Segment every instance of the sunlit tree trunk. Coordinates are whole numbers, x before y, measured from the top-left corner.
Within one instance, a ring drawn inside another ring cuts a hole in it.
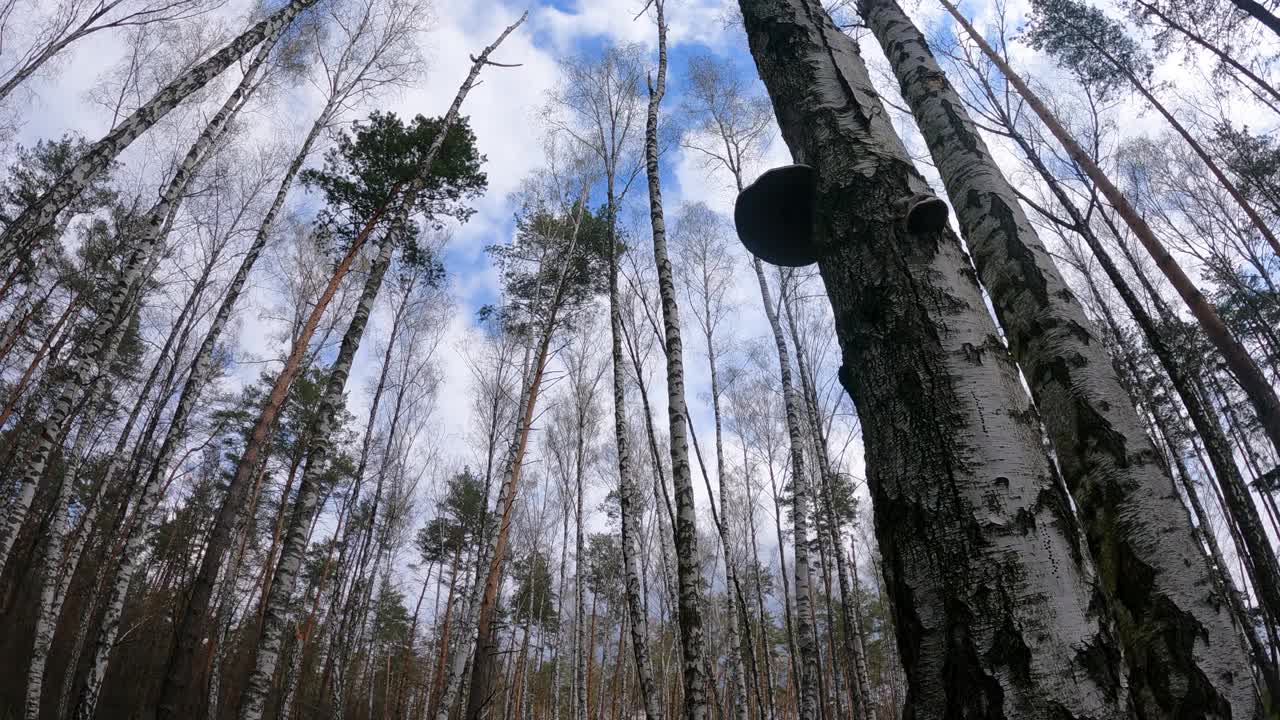
[[[910,232],[902,214],[903,201],[929,192],[894,131],[853,40],[837,28],[816,0],[741,0],[747,36],[794,159],[812,165],[816,174],[815,223],[818,263],[831,302],[844,361],[839,377],[858,410],[864,435],[869,483],[899,645],[909,681],[904,717],[1122,718],[1125,702],[1110,638],[1094,611],[1097,590],[1091,583],[1068,500],[1043,448],[1037,417],[1020,385],[1017,369],[1000,341],[959,240],[944,227]]]
[[[1089,545],[1097,561],[1103,586],[1117,616],[1118,636],[1129,660],[1129,679],[1135,701],[1156,717],[1197,702],[1207,716],[1238,716],[1254,703],[1246,659],[1226,608],[1202,591],[1212,580],[1169,476],[1144,431],[1091,322],[1061,276],[973,124],[963,102],[937,64],[923,37],[894,0],[860,0],[859,7],[887,55],[947,188],[978,271],[1006,331],[1013,357],[1022,365],[1067,483],[1080,507]],[[1200,642],[1190,646],[1181,637],[1196,637]]]

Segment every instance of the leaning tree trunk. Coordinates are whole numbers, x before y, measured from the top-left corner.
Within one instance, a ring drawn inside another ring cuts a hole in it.
[[[64,175],[15,219],[0,236],[0,266],[7,265],[12,258],[39,239],[40,233],[68,205],[138,137],[194,92],[202,88],[259,43],[271,44],[298,14],[319,0],[291,0],[288,4],[254,25],[212,56],[191,68],[175,79],[102,138]]]
[[[748,39],[793,156],[816,170],[814,231],[819,265],[831,302],[844,361],[839,377],[858,410],[864,432],[869,484],[900,651],[909,681],[904,717],[1122,718],[1126,704],[1113,646],[1095,610],[1097,590],[1090,579],[1070,505],[1042,445],[1038,418],[1020,384],[1018,371],[1000,340],[958,238],[943,226],[912,233],[902,215],[903,200],[929,192],[894,131],[853,41],[834,25],[817,0],[741,0]]]
[[[317,119],[280,182],[272,204],[263,218],[250,245],[228,287],[201,344],[194,357],[164,437],[138,494],[138,518],[126,539],[119,566],[115,571],[111,592],[100,627],[98,645],[80,696],[76,717],[80,720],[89,720],[96,713],[96,703],[114,644],[126,594],[147,543],[157,527],[150,518],[160,500],[160,492],[170,463],[186,433],[187,423],[214,371],[214,352],[254,266],[264,250],[294,180],[331,115],[333,107],[328,105]]]
[[[79,345],[69,363],[69,378],[63,382],[41,428],[40,435],[25,461],[19,492],[9,511],[4,534],[0,539],[0,569],[5,566],[12,544],[25,518],[57,440],[58,430],[69,418],[84,396],[96,368],[110,362],[102,356],[113,352],[109,338],[118,325],[126,321],[123,306],[133,287],[144,281],[144,269],[158,250],[170,226],[170,220],[191,180],[211,155],[254,86],[252,82],[283,25],[264,44],[263,48],[245,73],[240,83],[206,125],[175,170],[173,176],[142,223],[140,235],[131,245],[130,252],[120,277],[116,280],[105,308],[97,320],[88,338]]]
[[[70,576],[75,570],[76,547],[72,547],[70,556],[64,564],[64,546],[69,528],[72,496],[86,452],[86,444],[92,429],[87,419],[78,430],[53,506],[53,512],[44,535],[45,555],[41,570],[37,577],[40,589],[34,638],[28,666],[24,714],[25,720],[39,720],[45,671]],[[106,388],[105,374],[109,372],[125,335],[125,323],[118,323],[108,340],[108,347],[98,376],[94,378],[86,407],[92,409],[104,395]],[[85,527],[82,534],[88,535],[93,528]],[[74,672],[74,668],[68,668],[66,672]]]
[[[1275,15],[1262,4],[1256,0],[1228,0],[1238,8],[1265,26],[1275,34],[1280,35],[1280,18]]]
[[[251,433],[213,524],[206,551],[186,605],[175,627],[175,637],[162,682],[158,711],[158,720],[176,720],[187,698],[187,689],[201,642],[214,583],[230,540],[231,531],[249,488],[249,479],[257,465],[292,382],[301,368],[302,360],[323,314],[364,243],[395,202],[410,206],[425,184],[450,128],[458,118],[461,106],[493,50],[525,19],[523,15],[519,21],[505,29],[498,39],[475,58],[469,72],[442,121],[440,130],[420,162],[414,177],[407,187],[393,187],[387,200],[367,218],[364,226],[356,235],[345,257],[341,259],[294,342],[288,357],[267,397],[266,403]]]
[[[860,0],[859,8],[887,55],[951,198],[978,271],[1006,333],[1013,356],[1023,368],[1066,481],[1080,509],[1089,546],[1096,561],[1128,665],[1130,688],[1144,715],[1158,718],[1194,707],[1202,717],[1243,717],[1255,704],[1245,656],[1227,608],[1202,590],[1212,584],[1210,571],[1169,476],[1144,430],[1095,330],[1023,212],[1014,191],[996,165],[959,97],[935,60],[923,37],[894,0]]]
[[[306,548],[306,541],[321,493],[321,475],[325,472],[327,457],[333,444],[338,418],[344,407],[344,393],[354,357],[360,346],[374,303],[391,260],[396,235],[404,231],[408,207],[404,206],[382,240],[378,256],[373,262],[361,296],[342,340],[338,354],[331,368],[317,413],[316,427],[279,558],[273,574],[262,620],[253,669],[248,677],[239,714],[240,720],[261,720],[268,694],[271,689],[282,646],[283,634],[289,612],[289,605]]]
[[[771,329],[778,358],[792,469],[793,499],[795,607],[795,629],[799,661],[798,689],[799,693],[799,720],[817,720],[819,711],[818,680],[819,667],[815,632],[812,621],[809,579],[808,526],[808,475],[804,460],[805,446],[800,424],[800,412],[792,378],[791,364],[780,321],[766,279],[762,262],[757,258],[752,258],[766,315]]]
[[[1241,544],[1250,557],[1249,575],[1261,606],[1272,617],[1280,616],[1280,567],[1263,523],[1233,455],[1229,441],[1161,332],[1156,321],[1148,312],[1088,223],[1087,219],[1050,172],[1047,166],[1022,135],[1011,129],[1011,136],[1067,213],[1076,231],[1087,244],[1128,310],[1185,408],[1193,427],[1202,440],[1223,495],[1224,509],[1240,530]],[[1264,671],[1264,679],[1273,697],[1277,697],[1280,689],[1274,671]],[[1211,528],[1205,528],[1206,541],[1215,542]],[[1268,660],[1263,668],[1272,666]]]
[[[648,180],[650,217],[662,308],[666,357],[670,451],[676,511],[676,524],[673,532],[677,557],[677,568],[679,624],[683,655],[684,715],[688,720],[705,720],[708,716],[706,684],[709,680],[703,662],[704,641],[701,612],[701,579],[697,561],[697,528],[688,445],[680,319],[671,263],[667,253],[658,161],[658,123],[659,105],[665,92],[667,56],[664,0],[653,0],[657,14],[659,61],[655,83],[650,86],[645,138],[645,157]]]
[[[1273,446],[1280,452],[1280,401],[1275,390],[1241,343],[1231,333],[1216,310],[1164,246],[1144,218],[1027,84],[973,27],[950,0],[939,0],[990,61],[994,64],[1075,162],[1094,183],[1131,230],[1181,297],[1209,340],[1222,355],[1228,367],[1253,406],[1258,419]]]
[[[622,348],[622,324],[618,282],[618,247],[616,231],[617,202],[615,197],[614,180],[611,174],[607,181],[607,216],[609,239],[609,307],[614,411],[613,415],[619,474],[619,495],[622,551],[624,563],[626,603],[630,619],[633,651],[646,720],[657,720],[661,713],[648,647],[648,624],[642,591],[639,564],[641,496],[635,483],[628,440],[629,429],[627,425],[624,360]]]

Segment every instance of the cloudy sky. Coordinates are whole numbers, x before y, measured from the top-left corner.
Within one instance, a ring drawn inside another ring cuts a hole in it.
[[[488,191],[476,204],[476,216],[454,231],[446,255],[455,312],[439,357],[444,375],[434,421],[437,432],[432,434],[456,465],[474,459],[467,448],[470,380],[466,359],[476,308],[496,298],[499,285],[483,249],[510,237],[514,208],[509,194],[543,162],[544,109],[559,80],[558,62],[567,57],[592,53],[608,43],[640,43],[654,51],[657,35],[651,18],[640,14],[642,0],[534,0],[529,4],[505,0],[436,0],[429,31],[420,38],[428,69],[419,82],[377,104],[404,115],[442,115],[469,67],[470,58],[527,9],[530,19],[499,50],[494,59],[520,67],[487,69],[464,107],[487,161]],[[125,55],[124,36],[104,33],[78,45],[55,69],[28,86],[18,111],[16,141],[25,144],[71,131],[95,139],[109,127],[110,119],[92,99],[92,91]],[[690,55],[711,53],[730,60],[738,70],[758,84],[742,32],[730,20],[733,3],[725,0],[669,0],[671,79],[665,109],[673,113],[679,107],[683,78]],[[664,192],[670,217],[685,203],[702,202],[723,213],[731,211],[733,195],[727,178],[711,174],[694,151],[674,146],[664,158]],[[283,100],[254,114],[252,132],[265,141],[291,137],[310,115],[305,96]],[[736,305],[731,329],[735,339],[744,342],[763,336],[766,329],[752,275],[741,262],[733,295]],[[271,343],[270,323],[251,305],[242,311],[239,358],[250,361],[278,357],[282,348]],[[701,438],[710,436],[710,414],[705,400],[707,381],[701,343],[691,338],[686,345],[690,399]],[[126,157],[144,182],[148,170],[163,166],[160,149],[173,140],[160,134],[139,141]],[[949,31],[936,0],[902,0],[930,36]],[[209,38],[219,22],[233,32],[243,26],[248,0],[231,0],[209,18]],[[886,95],[897,101],[877,44],[864,38],[864,53]],[[1051,81],[1056,72],[1050,63],[1025,48],[1014,48],[1018,63]],[[350,385],[354,405],[365,403],[367,384],[375,363],[362,362]],[[995,0],[970,0],[961,6],[982,28],[994,16]],[[776,140],[758,170],[789,162],[784,145]],[[849,442],[844,459],[847,469],[862,475],[860,446]],[[913,152],[925,156],[915,131],[899,117],[899,127]],[[260,278],[255,303],[268,305],[273,291],[270,278]],[[1144,132],[1153,119],[1135,112],[1125,132]],[[1187,66],[1167,64],[1160,74],[1188,82]],[[1018,19],[1026,10],[1027,0],[1007,0],[1009,16]],[[241,380],[255,376],[261,364],[245,362]],[[306,198],[299,198],[298,211],[307,212]],[[643,201],[643,187],[632,198]],[[47,0],[29,0],[35,8]],[[362,358],[373,359],[367,346]]]

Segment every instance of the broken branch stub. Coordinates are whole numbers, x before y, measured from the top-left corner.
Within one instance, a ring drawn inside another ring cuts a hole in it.
[[[816,174],[810,166],[801,163],[770,169],[741,191],[735,203],[735,225],[741,242],[753,255],[770,264],[789,267],[801,267],[816,263],[824,253],[814,229]],[[921,193],[904,198],[895,204],[899,217],[904,219],[908,232],[915,234],[940,232],[946,227],[949,210],[945,202],[932,194]]]

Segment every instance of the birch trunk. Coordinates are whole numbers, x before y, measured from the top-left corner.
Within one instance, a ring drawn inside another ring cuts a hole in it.
[[[667,60],[664,0],[653,0],[657,15],[659,55],[656,82],[650,85],[645,137],[645,156],[648,181],[650,218],[663,314],[668,400],[669,437],[676,512],[675,539],[677,568],[679,623],[683,654],[684,716],[689,720],[706,720],[708,714],[706,685],[708,681],[703,663],[704,642],[701,612],[700,574],[697,565],[697,539],[696,516],[688,451],[681,331],[677,299],[671,264],[667,253],[658,160],[658,125],[659,105],[665,93]]]
[[[840,617],[845,649],[851,670],[850,684],[853,689],[853,716],[855,720],[870,719],[866,703],[870,695],[861,634],[856,632],[850,603],[852,598],[841,540],[840,527],[834,512],[834,473],[831,467],[826,435],[823,426],[815,383],[801,343],[792,307],[793,301],[785,286],[780,286],[780,294],[796,356],[808,426],[812,433],[815,455],[822,484],[821,496],[829,542],[834,558],[840,595]],[[769,308],[767,312],[776,318],[776,310]],[[762,284],[762,294],[767,298],[767,288]],[[779,361],[786,359],[784,348]]]
[[[69,204],[138,137],[194,92],[202,88],[249,51],[265,41],[270,45],[300,12],[314,4],[319,0],[291,0],[288,4],[257,23],[209,58],[191,68],[175,79],[102,138],[73,167],[8,226],[0,237],[0,264],[5,264],[26,247],[39,241],[41,231]]]
[[[1231,333],[1216,310],[1164,246],[1146,221],[1043,102],[973,27],[950,0],[939,0],[956,21],[961,25],[986,57],[994,64],[1066,151],[1070,158],[1081,168],[1125,222],[1178,293],[1209,339],[1220,353],[1240,386],[1248,397],[1262,426],[1272,445],[1280,452],[1280,401],[1275,390],[1241,343]]]
[[[103,312],[96,322],[89,336],[76,350],[69,362],[69,376],[55,393],[57,397],[41,427],[40,436],[24,462],[19,493],[8,514],[5,531],[0,538],[0,569],[5,566],[13,542],[25,518],[57,440],[57,432],[79,404],[98,368],[106,369],[111,361],[104,356],[115,353],[108,338],[126,318],[123,308],[132,288],[144,281],[144,271],[159,250],[170,226],[172,217],[190,181],[213,152],[253,87],[252,81],[282,27],[266,43],[252,65],[247,69],[240,83],[206,125],[175,170],[174,174],[143,222],[141,233],[131,246],[130,253]]]
[[[391,260],[396,234],[404,232],[407,210],[406,206],[381,242],[378,256],[373,262],[361,296],[345,333],[337,356],[330,370],[318,411],[317,424],[278,561],[273,573],[262,619],[253,668],[249,675],[239,714],[240,720],[261,720],[278,662],[291,599],[306,548],[306,540],[321,493],[320,480],[332,444],[338,417],[344,406],[344,393],[354,357],[360,346],[374,303]]]
[[[142,550],[157,527],[150,519],[161,498],[161,489],[168,467],[185,435],[189,419],[214,372],[213,355],[254,266],[264,250],[294,180],[335,108],[330,103],[317,119],[280,182],[276,195],[228,287],[191,365],[164,438],[139,493],[138,518],[126,539],[119,566],[115,572],[110,598],[100,627],[98,646],[78,702],[77,719],[82,720],[93,718],[100,686],[106,671],[128,587],[141,559]]]
[[[622,322],[618,283],[618,246],[616,232],[617,200],[615,196],[614,179],[611,173],[607,180],[607,206],[609,241],[609,304],[615,439],[618,457],[621,539],[624,564],[626,601],[630,620],[633,651],[646,720],[656,720],[662,716],[648,648],[648,620],[643,598],[638,559],[640,530],[639,523],[642,505],[631,462],[626,410],[624,363],[622,347]],[[582,536],[579,528],[578,551],[582,552]]]
[[[36,577],[40,587],[34,638],[28,668],[23,717],[27,720],[39,720],[45,671],[65,594],[64,578],[68,582],[75,568],[74,560],[64,568],[63,553],[69,525],[74,489],[84,457],[93,423],[86,421],[77,431],[76,438],[68,455],[69,459],[53,504],[53,512],[44,535],[45,541],[44,561]],[[110,347],[104,359],[103,374],[108,372],[124,336],[125,323],[119,323],[108,341]],[[105,387],[100,376],[94,381],[86,407],[92,408],[101,400]]]
[[[909,681],[904,717],[1122,718],[1126,701],[1111,642],[1093,608],[1097,592],[1090,580],[1069,503],[1040,442],[1039,420],[1019,384],[1018,373],[988,315],[967,257],[951,232],[909,233],[898,208],[902,200],[928,190],[890,124],[853,40],[837,29],[816,0],[741,0],[748,39],[793,156],[817,171],[815,236],[823,252],[819,265],[832,305],[844,361],[840,379],[856,405],[864,430],[870,488],[899,646]]]
[[[1092,231],[1084,215],[1053,177],[1039,156],[1021,134],[1014,132],[1011,136],[1049,187],[1090,249],[1130,313],[1186,410],[1193,427],[1201,439],[1223,494],[1223,507],[1239,530],[1240,544],[1251,559],[1249,575],[1262,608],[1274,618],[1280,612],[1280,568],[1260,516],[1234,457],[1228,439],[1192,381],[1159,331],[1156,321],[1148,312],[1099,239]],[[1201,523],[1207,542],[1216,543],[1211,529]],[[1274,672],[1266,672],[1267,683],[1277,683]],[[1268,691],[1276,697],[1275,687]]]
[[[762,262],[757,258],[752,258],[753,265],[759,286],[762,301],[771,330],[778,358],[792,470],[794,543],[795,621],[796,646],[798,657],[798,720],[817,720],[819,710],[817,649],[812,621],[809,580],[808,533],[808,473],[804,462],[805,446],[800,423],[800,413],[792,376],[791,361],[776,308],[765,276]]]
[[[519,21],[505,29],[498,39],[475,58],[469,73],[443,119],[439,133],[423,157],[412,182],[405,188],[396,187],[383,205],[373,212],[353,241],[347,254],[338,264],[294,342],[289,355],[269,394],[265,405],[253,429],[215,520],[206,552],[186,606],[175,628],[175,638],[162,683],[158,713],[158,720],[175,720],[182,712],[197,650],[200,646],[213,585],[229,542],[230,530],[241,509],[252,472],[257,465],[270,432],[321,318],[364,243],[394,203],[401,203],[408,208],[424,186],[450,128],[458,118],[461,106],[493,50],[524,20],[523,15]],[[302,1],[294,0],[290,7]]]
[[[1246,657],[1226,606],[1202,591],[1213,581],[1170,478],[1139,421],[1092,324],[1060,274],[979,135],[961,100],[943,73],[921,35],[894,0],[860,0],[859,8],[886,53],[955,206],[962,231],[1008,338],[1013,356],[1022,365],[1067,482],[1080,508],[1087,539],[1115,616],[1119,639],[1129,662],[1129,680],[1135,701],[1151,716],[1163,716],[1197,702],[1204,717],[1243,717],[1254,704]]]

